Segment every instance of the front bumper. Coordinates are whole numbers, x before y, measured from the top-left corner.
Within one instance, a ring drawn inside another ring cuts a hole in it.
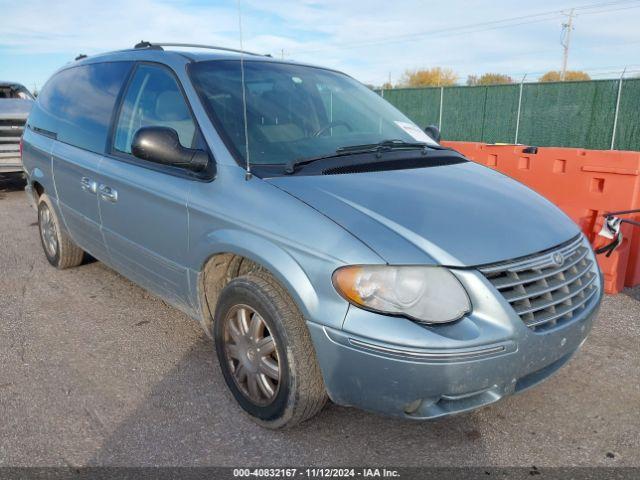
[[[415,419],[432,419],[475,409],[494,402],[508,395],[522,391],[546,379],[566,363],[584,342],[598,313],[602,294],[602,286],[584,310],[567,324],[542,333],[530,330],[508,305],[494,293],[492,287],[477,271],[465,271],[457,273],[468,289],[475,309],[472,313],[454,324],[429,327],[421,326],[407,320],[380,315],[350,307],[342,331],[310,322],[309,326],[330,398],[337,404],[358,407],[375,412]]]

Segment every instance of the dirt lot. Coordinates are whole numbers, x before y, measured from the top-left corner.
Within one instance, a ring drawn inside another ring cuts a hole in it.
[[[640,466],[640,287],[606,299],[598,322],[583,349],[558,375],[532,390],[476,412],[436,422],[412,423],[329,405],[318,417],[292,431],[272,432],[257,427],[241,413],[227,393],[210,342],[193,321],[96,261],[68,271],[55,271],[45,260],[38,238],[35,213],[28,206],[18,180],[0,180],[0,466],[35,465],[369,465],[477,465],[566,466],[575,465]]]

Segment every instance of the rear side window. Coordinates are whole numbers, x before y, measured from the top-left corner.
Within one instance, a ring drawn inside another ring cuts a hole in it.
[[[124,98],[120,114],[116,124],[114,148],[119,151],[127,154],[131,153],[131,144],[134,135],[139,128],[147,126],[159,126],[171,128],[177,132],[181,145],[188,148],[193,147],[196,140],[196,126],[186,101],[180,89],[174,76],[166,68],[154,65],[142,64],[135,71]]]
[[[74,67],[61,71],[46,84],[29,119],[29,126],[57,135],[59,141],[98,153],[104,152],[113,109],[118,96],[133,62],[112,62]]]

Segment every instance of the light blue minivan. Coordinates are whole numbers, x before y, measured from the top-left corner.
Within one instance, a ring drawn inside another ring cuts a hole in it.
[[[22,144],[28,196],[37,209],[42,243],[47,260],[58,269],[79,266],[86,252],[196,319],[213,339],[223,376],[239,406],[266,428],[290,427],[315,415],[327,401],[411,419],[431,419],[479,408],[545,380],[569,360],[588,335],[602,298],[602,278],[590,246],[575,224],[550,202],[508,177],[474,163],[439,143],[437,128],[423,130],[371,90],[341,72],[220,48],[175,49],[181,45],[142,42],[133,49],[78,59],[55,73],[42,90],[27,122]]]

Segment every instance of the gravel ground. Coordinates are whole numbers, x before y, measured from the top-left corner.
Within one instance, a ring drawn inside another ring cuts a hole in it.
[[[640,466],[640,287],[605,299],[599,320],[585,346],[562,371],[538,387],[475,412],[434,422],[416,423],[387,418],[329,404],[319,416],[293,430],[278,433],[261,429],[244,416],[226,391],[210,342],[193,321],[97,261],[71,270],[55,271],[46,261],[39,243],[35,212],[29,208],[18,180],[0,180],[0,466],[165,465],[275,466],[292,465],[374,465],[419,466],[488,465],[499,466]]]

